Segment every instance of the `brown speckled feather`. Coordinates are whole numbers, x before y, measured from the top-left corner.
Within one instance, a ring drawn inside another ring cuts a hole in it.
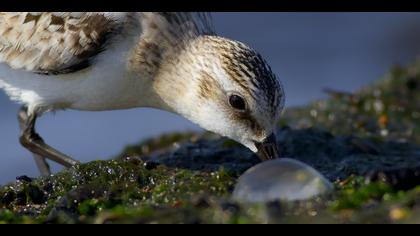
[[[134,53],[139,60],[144,62],[146,68],[141,67],[142,72],[150,75],[155,68],[147,63],[153,63],[157,65],[156,55],[170,47],[180,47],[185,38],[203,33],[210,34],[214,33],[211,22],[210,15],[205,13],[169,12],[134,14],[136,13],[105,13],[101,12],[91,13],[82,12],[78,13],[71,12],[57,13],[46,12],[42,13],[21,12],[15,13],[0,12],[0,62],[6,63],[15,69],[23,69],[33,72],[47,74],[56,74],[73,72],[89,66],[91,59],[105,49],[112,36],[117,34],[134,20],[132,16],[138,16],[137,22],[142,22],[143,37]]]
[[[81,69],[87,66],[90,59],[100,52],[109,38],[110,34],[118,29],[118,22],[108,15],[101,13],[32,13],[28,12],[10,13],[1,12],[0,15],[0,62],[6,63],[16,69],[23,69],[34,72],[41,73],[66,73]]]

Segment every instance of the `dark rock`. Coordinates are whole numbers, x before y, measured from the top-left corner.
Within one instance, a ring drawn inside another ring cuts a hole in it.
[[[21,206],[26,205],[30,203],[36,204],[40,204],[44,203],[47,199],[46,196],[42,190],[38,187],[30,183],[31,184],[25,184],[16,194],[12,194],[12,192],[10,192],[10,194],[15,195],[15,204]]]
[[[54,185],[51,183],[47,183],[43,186],[43,190],[48,193],[52,192],[54,189]]]
[[[27,192],[23,190],[21,191],[20,191],[16,194],[15,205],[19,206],[23,206],[27,204],[28,201],[27,196]]]
[[[223,144],[225,140],[222,139],[218,140],[201,140],[195,143],[188,143],[171,152],[162,153],[148,158],[160,164],[171,167],[183,168],[187,169],[204,171],[209,172],[213,172],[223,168],[231,172],[239,174],[256,164],[260,162],[257,156],[243,146],[238,146],[226,148]]]
[[[13,202],[16,198],[16,194],[12,191],[7,191],[0,199],[0,204],[7,205],[8,205]]]
[[[403,168],[412,166],[420,163],[420,147],[409,143],[376,141],[370,139],[351,135],[347,136],[335,136],[325,130],[318,128],[295,129],[285,126],[276,131],[278,148],[281,157],[286,157],[299,160],[313,167],[324,175],[331,181],[345,178],[353,174],[364,175],[370,171],[377,169],[382,169],[390,167]],[[142,159],[152,161],[170,167],[189,169],[209,172],[213,172],[223,168],[235,175],[239,175],[260,162],[256,155],[241,145],[224,145],[227,139],[203,139],[193,143],[187,143],[173,150],[163,151],[158,154],[142,157]]]
[[[46,197],[43,191],[36,186],[30,184],[29,186],[28,184],[27,190],[29,197],[32,202],[32,203],[37,204],[41,204],[45,202],[46,201]]]
[[[379,155],[380,151],[377,146],[376,146],[369,140],[368,140],[353,136],[348,136],[350,137],[345,137],[343,138],[343,142],[347,143],[349,147],[348,148],[349,154],[366,154]]]
[[[353,174],[358,175],[364,175],[370,171],[380,169],[384,169],[392,166],[396,168],[404,168],[420,164],[420,147],[409,143],[387,142],[376,142],[366,138],[350,136],[332,136],[327,132],[320,129],[312,129],[280,129],[278,132],[278,146],[282,157],[288,157],[297,159],[307,164],[312,166],[326,176],[330,180],[343,179]]]
[[[21,176],[16,177],[17,180],[23,182],[30,183],[34,180],[33,179],[25,175]]]
[[[82,202],[89,199],[99,198],[104,196],[106,191],[106,186],[83,185],[69,192],[56,203],[54,207],[49,214],[46,220],[46,223],[53,223],[60,222],[60,218],[65,218],[67,223],[67,221],[78,223],[77,206]]]
[[[380,181],[388,184],[396,190],[405,190],[403,191],[409,190],[420,185],[420,166],[415,167],[403,168],[395,168],[384,170],[376,170],[372,171],[367,174],[367,181],[372,182],[376,181]]]
[[[148,170],[151,170],[157,168],[157,166],[160,164],[154,161],[149,161],[151,160],[147,161],[144,163],[144,167]]]

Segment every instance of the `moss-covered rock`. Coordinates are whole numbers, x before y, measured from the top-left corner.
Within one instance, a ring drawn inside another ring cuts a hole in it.
[[[311,127],[316,126],[327,130],[334,134],[349,134],[361,137],[370,137],[378,140],[403,141],[408,141],[420,143],[420,61],[405,68],[400,66],[396,66],[382,79],[373,84],[354,93],[348,93],[326,89],[325,91],[332,96],[330,99],[316,101],[308,106],[288,109],[283,118],[280,124],[286,124],[293,127]]]
[[[146,168],[143,161],[136,159],[129,159],[122,161],[97,161],[71,168],[53,176],[40,178],[30,182],[20,181],[4,187],[0,190],[1,204],[4,210],[0,214],[0,221],[11,222],[25,222],[26,218],[18,218],[23,215],[35,219],[35,222],[73,223],[90,223],[97,222],[99,216],[103,217],[108,214],[115,214],[115,218],[121,214],[141,216],[148,216],[153,209],[170,214],[179,214],[177,209],[192,208],[192,199],[197,196],[211,196],[226,197],[234,184],[232,177],[223,169],[213,172],[203,172],[159,166],[151,170]],[[33,198],[33,189],[37,189],[44,197],[42,202],[37,198]],[[19,196],[25,196],[23,201]],[[134,219],[149,221],[148,219]]]

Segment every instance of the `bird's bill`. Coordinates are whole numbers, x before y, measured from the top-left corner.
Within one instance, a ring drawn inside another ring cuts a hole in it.
[[[255,145],[258,151],[257,152],[258,157],[263,161],[265,161],[278,158],[279,156],[276,142],[276,138],[274,134],[274,133],[269,136],[262,142],[256,142]]]

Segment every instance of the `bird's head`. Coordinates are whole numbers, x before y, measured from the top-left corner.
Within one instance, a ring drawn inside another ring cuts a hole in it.
[[[242,43],[215,36],[203,36],[196,39],[176,60],[166,71],[164,78],[157,82],[155,86],[161,91],[161,96],[171,110],[182,115],[195,123],[208,130],[230,138],[244,145],[254,152],[258,153],[260,158],[264,160],[275,158],[277,154],[275,146],[275,137],[273,133],[284,106],[285,95],[282,86],[266,62],[259,53]]]

